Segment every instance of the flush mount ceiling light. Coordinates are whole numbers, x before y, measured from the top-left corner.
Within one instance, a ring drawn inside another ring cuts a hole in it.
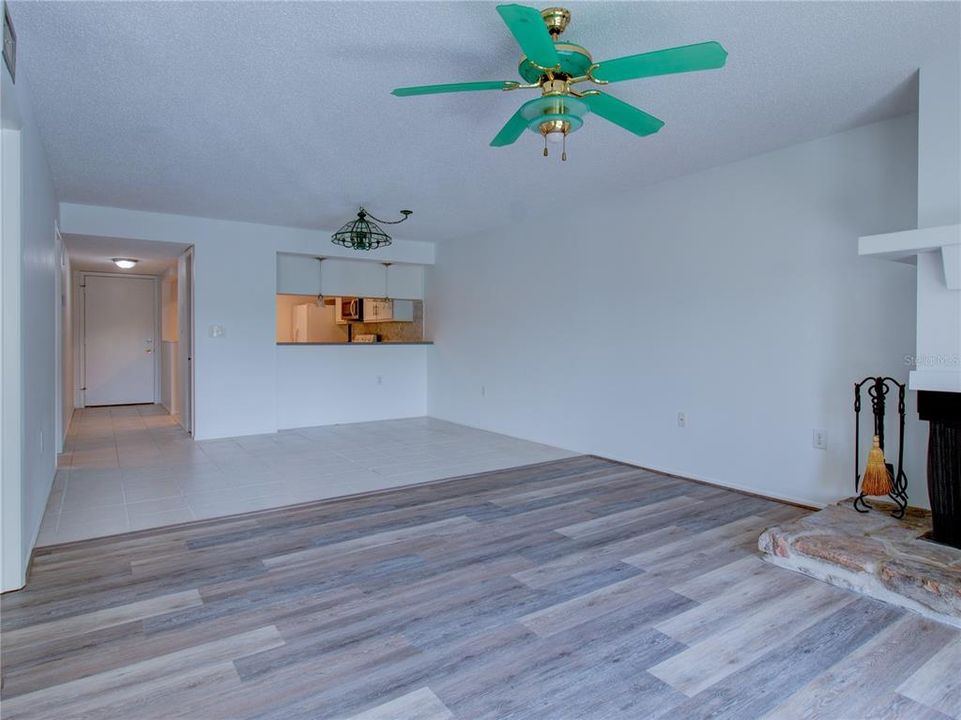
[[[138,263],[138,259],[126,258],[112,258],[112,262],[122,269],[129,269],[134,267]]]
[[[332,242],[347,248],[369,251],[384,246],[390,245],[392,241],[391,237],[374,222],[391,225],[403,222],[413,213],[409,210],[400,211],[403,217],[396,221],[384,221],[369,215],[365,209],[361,207],[355,219],[347,223],[332,235]]]

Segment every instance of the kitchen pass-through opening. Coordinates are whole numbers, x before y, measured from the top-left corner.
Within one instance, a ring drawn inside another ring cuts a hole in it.
[[[335,297],[322,297],[288,294],[276,294],[276,338],[278,344],[405,343],[424,341],[424,313],[422,300],[411,300],[339,296]]]

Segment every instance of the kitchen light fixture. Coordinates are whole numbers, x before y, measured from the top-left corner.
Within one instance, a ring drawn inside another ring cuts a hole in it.
[[[112,258],[112,262],[122,269],[129,269],[134,267],[138,263],[138,259],[128,258]]]
[[[368,214],[362,206],[355,219],[347,223],[332,235],[332,242],[341,246],[354,249],[367,251],[392,244],[391,236],[371,220],[384,224],[399,224],[408,218],[413,212],[409,210],[400,211],[403,216],[399,221],[386,221],[378,219]]]

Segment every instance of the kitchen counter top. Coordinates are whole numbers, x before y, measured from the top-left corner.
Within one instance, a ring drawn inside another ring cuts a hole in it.
[[[433,345],[433,341],[420,341],[418,342],[383,342],[371,343],[349,342],[281,342],[275,343],[279,346],[387,346],[410,345]]]

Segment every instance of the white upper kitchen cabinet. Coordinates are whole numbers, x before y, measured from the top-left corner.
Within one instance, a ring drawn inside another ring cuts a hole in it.
[[[424,266],[416,265],[392,264],[387,267],[387,297],[400,299],[423,300],[424,294]]]
[[[321,262],[319,258],[301,255],[277,253],[277,294],[312,295],[321,295]]]
[[[363,302],[363,321],[367,323],[376,322],[412,322],[414,318],[413,300],[386,300],[371,298],[365,298]]]
[[[327,258],[322,261],[320,272],[321,293],[326,296],[375,297],[384,297],[386,293],[386,268],[383,263],[372,261],[362,261]]]
[[[393,317],[393,303],[389,300],[382,300],[371,298],[365,298],[363,304],[363,322],[367,323],[376,322],[392,321]]]

